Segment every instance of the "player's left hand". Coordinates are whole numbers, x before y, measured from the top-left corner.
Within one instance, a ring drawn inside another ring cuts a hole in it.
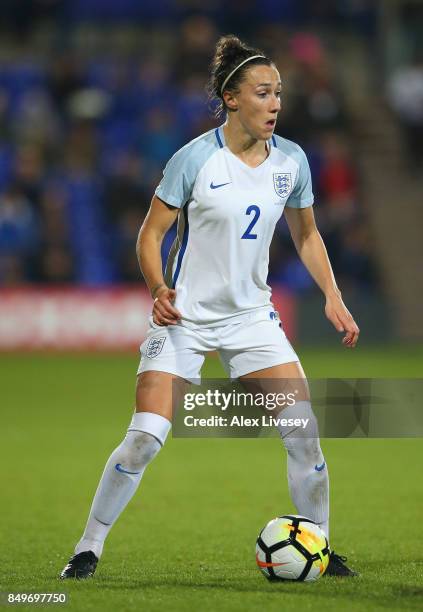
[[[354,348],[357,343],[360,331],[350,312],[347,309],[340,296],[326,297],[325,314],[339,333],[346,332],[341,342],[348,348]]]

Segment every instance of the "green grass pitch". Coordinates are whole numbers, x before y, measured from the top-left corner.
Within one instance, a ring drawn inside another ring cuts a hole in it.
[[[346,554],[361,576],[354,580],[322,579],[316,583],[267,583],[256,567],[254,557],[255,537],[262,526],[275,515],[293,511],[287,492],[285,454],[277,438],[245,440],[217,439],[171,439],[146,472],[140,489],[111,533],[94,580],[74,583],[56,580],[81,533],[102,468],[111,450],[121,441],[132,411],[136,355],[1,355],[0,360],[1,398],[2,498],[0,592],[67,592],[67,610],[220,611],[256,611],[354,610],[361,611],[422,609],[421,509],[423,505],[421,467],[422,439],[364,440],[323,440],[322,445],[329,465],[331,481],[331,543],[338,552]],[[309,377],[422,377],[421,348],[360,348],[355,351],[322,349],[299,350]],[[209,359],[204,374],[212,378],[221,374],[217,360]]]

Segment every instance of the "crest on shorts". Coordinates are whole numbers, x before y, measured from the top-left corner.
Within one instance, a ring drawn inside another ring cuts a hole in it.
[[[279,197],[283,198],[287,197],[290,193],[292,188],[292,182],[291,173],[273,173],[273,177],[274,187],[276,192]]]
[[[158,338],[151,338],[148,342],[146,349],[146,357],[150,358],[154,358],[158,356],[162,350],[166,339],[166,337],[160,337]]]

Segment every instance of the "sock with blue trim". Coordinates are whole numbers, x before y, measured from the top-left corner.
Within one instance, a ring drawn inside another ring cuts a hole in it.
[[[95,495],[85,530],[83,536],[76,546],[75,553],[91,550],[98,558],[101,556],[105,539],[113,525],[134,494],[138,487],[146,467],[156,455],[163,445],[171,426],[170,422],[163,417],[154,413],[141,412],[134,415],[123,442],[113,452],[107,462]]]
[[[317,420],[308,401],[300,401],[282,410],[278,417],[286,419],[303,419],[303,423],[308,423],[305,427],[293,425],[279,425],[278,429],[287,452],[288,484],[291,498],[296,507],[299,514],[309,518],[319,525],[329,540],[329,480],[327,467],[320,446]]]

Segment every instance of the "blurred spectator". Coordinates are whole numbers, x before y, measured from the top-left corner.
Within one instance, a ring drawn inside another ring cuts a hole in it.
[[[97,164],[98,148],[97,134],[93,123],[88,121],[77,121],[70,124],[64,149],[64,162],[65,170],[73,176],[79,175],[85,175],[94,173]]]
[[[0,196],[0,273],[4,276],[0,279],[3,284],[8,283],[29,280],[30,276],[30,256],[34,254],[39,242],[39,226],[37,217],[31,204],[17,185],[10,185]]]
[[[140,149],[143,155],[159,165],[162,169],[167,162],[177,149],[178,145],[181,141],[180,128],[172,109],[158,106],[149,111],[145,117],[145,126],[141,140],[141,144]],[[204,93],[202,101],[204,107]],[[186,99],[184,103],[188,103]]]
[[[59,284],[68,283],[74,280],[73,271],[73,263],[69,252],[65,247],[54,245],[49,245],[46,249],[41,252],[40,263],[40,281],[50,284]]]
[[[22,256],[14,255],[0,254],[0,286],[7,287],[18,286],[26,282],[27,278],[26,277],[25,262]]]
[[[361,220],[358,220],[350,225],[348,231],[343,238],[343,242],[342,247],[339,251],[335,264],[336,273],[342,286],[346,289],[351,289],[359,287],[369,290],[376,288],[377,281],[377,277],[372,259],[372,243],[368,225]]]
[[[22,94],[14,108],[14,116],[12,119],[12,126],[14,139],[18,142],[26,144],[30,143],[46,149],[50,149],[56,146],[60,139],[61,135],[58,110],[54,105],[49,97],[47,92],[40,87],[29,89]]]
[[[128,210],[138,210],[139,216],[145,216],[151,200],[152,194],[145,187],[144,179],[145,169],[141,158],[133,152],[127,151],[123,151],[115,155],[113,162],[113,168],[110,172],[105,184],[105,208],[107,216],[111,224],[116,224],[123,213]]]
[[[14,183],[19,186],[21,191],[32,204],[38,207],[39,203],[45,169],[45,162],[42,149],[35,145],[26,145],[18,148],[15,153],[14,168]]]
[[[66,195],[61,187],[50,182],[43,193],[40,205],[41,223],[40,240],[41,245],[36,264],[36,277],[40,282],[49,283],[66,283],[74,280],[74,268],[70,238],[70,230],[66,207]]]
[[[69,52],[52,58],[50,64],[47,85],[49,93],[56,108],[60,111],[62,115],[66,115],[67,105],[71,96],[85,85],[85,81],[81,65],[75,56]]]
[[[38,228],[37,219],[32,206],[18,186],[12,184],[0,197],[0,252],[14,254],[21,253],[28,254],[37,246]]]
[[[173,59],[173,75],[178,83],[182,83],[186,78],[200,77],[203,81],[209,65],[212,59],[214,43],[218,37],[214,23],[207,17],[196,15],[188,18],[182,23],[178,38],[179,38]],[[246,0],[243,0],[242,5],[247,4]],[[228,5],[233,6],[234,2]]]
[[[118,263],[122,280],[126,282],[139,282],[140,274],[138,263],[135,254],[135,245],[137,240],[139,229],[144,219],[143,211],[134,207],[125,209],[120,216],[116,230],[116,241],[118,257]]]
[[[388,93],[391,104],[393,108],[397,113],[403,128],[407,143],[412,167],[421,168],[423,161],[423,55],[419,54],[410,65],[406,65],[399,68],[393,74],[388,83]]]
[[[322,164],[320,170],[319,181],[317,186],[323,202],[327,211],[327,215],[331,224],[339,225],[344,224],[354,216],[356,204],[356,197],[357,185],[355,171],[350,156],[348,146],[345,141],[335,133],[329,133],[324,135],[321,142],[322,146]]]
[[[283,95],[284,111],[279,120],[287,137],[300,142],[310,140],[312,136],[320,130],[331,128],[344,127],[346,122],[342,106],[342,98],[336,79],[336,74],[333,68],[321,41],[316,35],[303,32],[296,32],[289,40],[288,48],[285,53],[280,55],[283,87],[287,80],[289,89],[283,89]],[[287,69],[286,76],[283,70],[284,65]]]

